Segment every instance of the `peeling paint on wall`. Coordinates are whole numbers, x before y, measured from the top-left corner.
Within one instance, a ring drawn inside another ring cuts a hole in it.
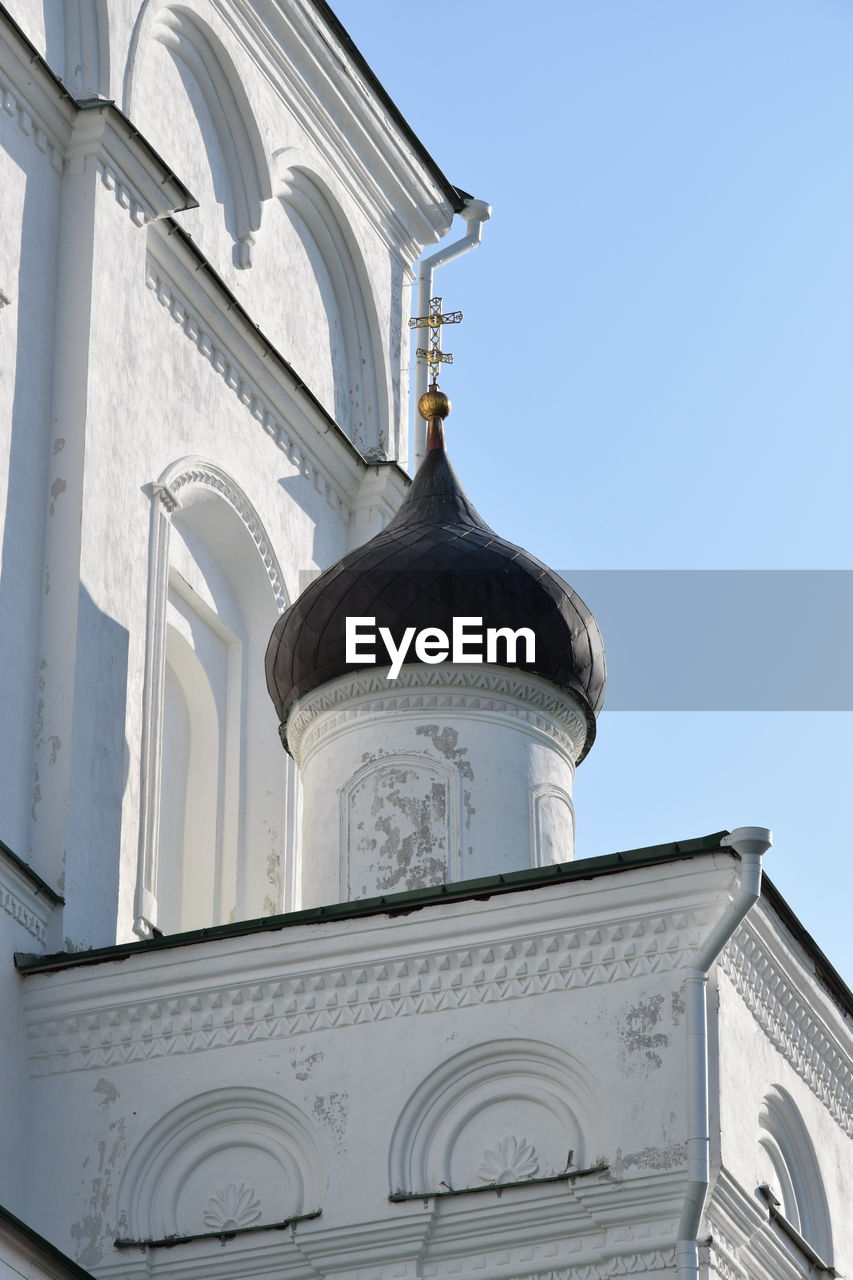
[[[350,893],[357,896],[369,893],[411,889],[443,882],[446,878],[449,851],[448,816],[448,780],[436,775],[437,768],[425,760],[423,766],[379,763],[365,774],[343,800],[348,809],[348,852],[350,871]]]
[[[627,1009],[617,1028],[620,1042],[619,1063],[625,1075],[648,1075],[653,1070],[661,1067],[663,1062],[661,1051],[669,1046],[670,1036],[662,1030],[656,1030],[661,1024],[665,997],[661,994],[642,999]]]
[[[454,764],[465,779],[473,780],[475,776],[470,762],[461,758],[468,754],[468,748],[457,748],[458,732],[450,727],[441,728],[436,724],[417,726],[416,735],[428,737],[436,751]]]
[[[621,1178],[627,1169],[634,1168],[640,1170],[667,1170],[681,1166],[687,1161],[686,1144],[673,1144],[665,1147],[647,1147],[636,1152],[624,1153],[621,1147],[617,1149],[616,1156],[610,1163],[609,1174],[615,1178]]]
[[[341,1149],[346,1131],[348,1115],[349,1094],[334,1091],[325,1096],[316,1096],[313,1107],[313,1113],[315,1117],[330,1133],[337,1148]]]
[[[104,1244],[116,1233],[106,1216],[111,1202],[113,1178],[122,1172],[127,1144],[125,1118],[119,1118],[99,1124],[92,1135],[94,1150],[84,1161],[83,1212],[70,1229],[71,1238],[77,1243],[76,1260],[86,1268],[95,1267],[104,1259]],[[106,1117],[120,1096],[116,1086],[101,1076],[93,1087],[93,1092],[101,1096],[98,1112]]]
[[[313,1067],[319,1062],[323,1060],[324,1054],[321,1052],[315,1052],[299,1060],[295,1055],[291,1055],[291,1063],[295,1072],[295,1078],[300,1081],[307,1081],[311,1074]]]
[[[52,515],[55,513],[55,505],[58,498],[68,488],[66,483],[62,478],[57,478],[52,484],[50,490],[52,500],[49,507],[49,514]]]

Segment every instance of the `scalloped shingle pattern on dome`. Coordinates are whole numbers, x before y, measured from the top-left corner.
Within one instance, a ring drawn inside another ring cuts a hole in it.
[[[595,619],[581,599],[561,577],[524,550],[502,538],[486,525],[467,497],[443,448],[429,451],[400,510],[381,533],[325,571],[278,620],[268,646],[266,664],[268,689],[283,723],[295,700],[325,683],[370,664],[345,662],[345,618],[374,617],[377,627],[387,627],[398,643],[406,627],[439,627],[450,635],[454,616],[483,618],[483,628],[532,628],[536,637],[536,660],[497,663],[533,673],[573,693],[586,710],[589,728],[586,751],[593,741],[596,715],[603,701],[605,674],[603,643]],[[406,659],[407,665],[418,662],[412,648]]]

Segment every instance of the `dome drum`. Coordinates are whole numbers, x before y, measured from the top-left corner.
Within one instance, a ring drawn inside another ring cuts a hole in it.
[[[573,772],[593,741],[605,680],[603,645],[593,615],[561,576],[487,527],[466,496],[444,450],[440,418],[430,420],[431,446],[400,509],[383,531],[318,577],[278,620],[267,650],[267,682],[280,719],[282,742],[299,764],[303,790],[302,906],[307,907],[516,871],[574,857]]]

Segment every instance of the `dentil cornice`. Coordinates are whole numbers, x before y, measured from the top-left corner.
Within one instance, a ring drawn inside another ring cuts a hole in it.
[[[189,191],[112,101],[96,99],[76,101],[21,32],[17,30],[0,7],[0,103],[6,115],[15,119],[21,132],[30,137],[35,148],[45,154],[56,172],[79,173],[94,165],[104,185],[140,227],[150,220],[197,205]]]
[[[258,335],[239,332],[240,320],[224,319],[217,313],[217,331],[205,317],[215,311],[201,296],[190,298],[177,262],[168,262],[169,251],[156,235],[151,242],[146,274],[146,287],[185,337],[239,401],[243,410],[286,456],[306,483],[311,486],[346,524],[353,514],[350,492],[356,493],[365,469],[353,452],[330,444],[327,424],[314,421],[306,414],[305,407],[291,398],[284,382],[273,379],[268,365],[257,377],[248,368],[265,357]],[[313,449],[305,442],[309,439],[322,447]],[[173,277],[178,274],[182,277],[180,286]]]
[[[71,175],[82,173],[94,164],[104,187],[113,193],[120,206],[127,209],[134,223],[140,226],[175,212],[197,207],[197,201],[183,184],[113,103],[93,100],[78,106],[65,158],[66,167]]]
[[[834,1019],[828,1008],[823,1013],[817,990],[813,981],[806,985],[793,960],[758,912],[754,912],[741,924],[723,953],[720,962],[722,969],[766,1035],[848,1135],[853,1135],[853,1065],[839,1035],[830,1023]]]
[[[0,852],[0,905],[5,913],[18,923],[33,938],[41,944],[45,943],[49,924],[56,905],[47,898],[18,866]]]
[[[562,911],[561,899],[551,906],[551,926],[518,924],[511,940],[486,939],[474,945],[421,945],[421,949],[387,949],[377,960],[378,934],[365,935],[365,955],[336,960],[329,936],[322,934],[324,958],[305,963],[298,945],[254,955],[240,943],[215,956],[204,948],[201,966],[191,965],[185,951],[178,983],[167,951],[162,969],[153,956],[123,964],[119,983],[109,964],[98,972],[83,969],[63,983],[59,974],[28,978],[25,990],[33,1072],[39,1075],[114,1065],[167,1055],[191,1053],[402,1017],[429,1014],[666,973],[688,964],[707,926],[707,905],[664,911],[656,909],[598,916],[587,927],[554,928],[553,913]],[[460,927],[470,935],[476,919],[452,911],[447,919],[454,936]],[[490,927],[505,937],[506,917]],[[350,941],[350,955],[360,944]]]

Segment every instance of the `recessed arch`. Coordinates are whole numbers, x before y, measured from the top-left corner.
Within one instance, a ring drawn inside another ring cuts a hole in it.
[[[460,779],[458,769],[415,752],[397,752],[363,764],[341,787],[338,795],[340,830],[340,882],[348,900],[422,887],[431,884],[461,879],[462,811]],[[382,812],[389,826],[377,826],[377,814]]]
[[[783,1215],[828,1264],[832,1262],[832,1237],[829,1214],[817,1157],[809,1133],[793,1100],[786,1090],[777,1085],[772,1087],[763,1099],[758,1115],[759,1143],[767,1166],[772,1170],[770,1187],[780,1204]]]
[[[128,1239],[161,1239],[169,1236],[274,1222],[321,1209],[325,1158],[313,1125],[297,1106],[266,1090],[235,1086],[201,1093],[172,1108],[149,1129],[130,1156],[120,1182],[117,1205],[119,1231]]]
[[[273,718],[269,716],[263,677],[263,656],[272,624],[289,602],[280,565],[257,512],[240,486],[217,465],[192,457],[173,462],[152,487],[147,632],[141,763],[139,857],[134,929],[142,937],[167,924],[170,931],[248,915],[270,914],[295,906],[298,836],[298,778],[292,761],[282,761]],[[207,717],[205,684],[184,650],[191,647],[213,689],[218,730],[218,760],[206,770],[216,778],[192,803],[204,805],[204,821],[215,823],[215,838],[208,840],[214,893],[199,894],[193,910],[201,910],[203,900],[210,918],[204,921],[177,912],[178,895],[163,916],[162,887],[180,884],[182,897],[189,867],[202,865],[199,852],[181,844],[181,871],[161,869],[159,857],[175,855],[177,836],[173,830],[161,841],[163,811],[178,823],[183,805],[162,783],[164,751],[175,748],[188,782],[199,779],[203,763],[192,744],[192,728]],[[170,665],[178,693],[168,701]]]
[[[335,417],[363,451],[387,453],[390,447],[390,407],[385,348],[369,274],[356,238],[346,216],[331,187],[295,147],[275,152],[275,194],[296,216],[293,223],[310,256],[317,253],[324,267],[317,275],[333,331],[339,327],[341,352],[333,352]]]
[[[222,199],[226,227],[234,242],[234,265],[241,268],[250,267],[255,236],[261,225],[263,203],[271,197],[272,190],[265,148],[250,102],[234,63],[221,40],[199,14],[187,5],[158,5],[147,0],[135,25],[125,76],[124,107],[126,114],[132,114],[138,66],[149,41],[156,41],[170,52],[183,78],[189,77],[205,108],[198,121],[203,133],[211,127],[214,136],[208,134],[207,149],[218,153],[226,179]],[[188,101],[195,112],[195,93],[188,87]]]
[[[404,1106],[393,1133],[389,1156],[390,1192],[418,1193],[540,1176],[561,1172],[567,1165],[583,1166],[598,1111],[593,1080],[584,1066],[569,1053],[545,1042],[523,1039],[487,1041],[446,1061],[421,1083]]]

